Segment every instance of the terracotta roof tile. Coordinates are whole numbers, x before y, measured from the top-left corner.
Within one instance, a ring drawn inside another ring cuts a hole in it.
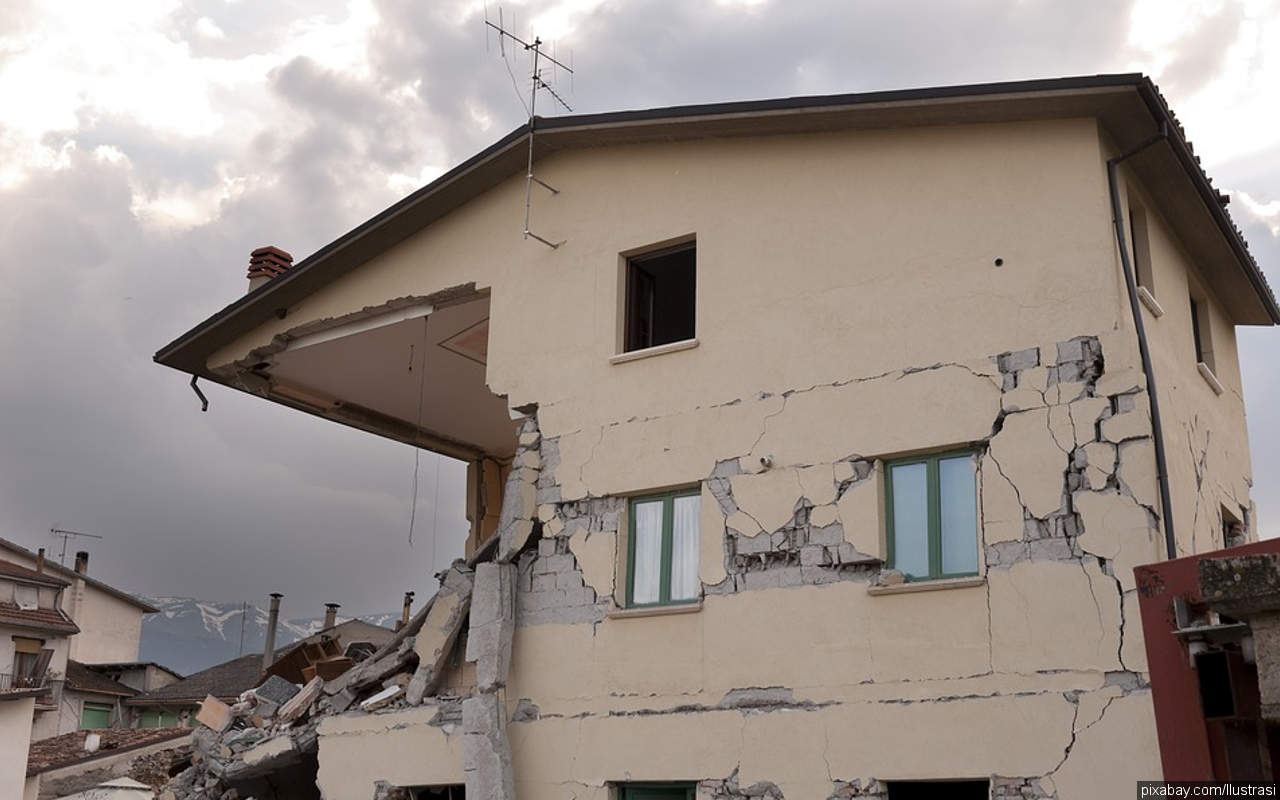
[[[137,690],[111,679],[95,671],[90,667],[78,661],[70,660],[67,662],[66,679],[66,689],[129,697],[139,694]]]
[[[28,610],[19,608],[16,604],[8,603],[0,603],[0,624],[4,624],[72,635],[80,632],[78,626],[60,610],[43,608]]]
[[[80,762],[106,756],[118,752],[136,749],[192,733],[190,728],[152,728],[148,729],[101,729],[93,731],[78,731],[37,741],[31,743],[28,756],[27,771],[28,776]],[[94,753],[84,752],[85,737],[90,733],[97,733],[100,737],[100,748]]]
[[[64,587],[71,585],[66,581],[62,580],[46,572],[38,572],[7,560],[0,560],[0,576],[9,577],[54,586]]]

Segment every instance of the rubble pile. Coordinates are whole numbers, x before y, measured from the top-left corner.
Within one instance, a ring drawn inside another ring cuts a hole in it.
[[[191,766],[172,778],[158,794],[159,800],[274,800],[282,778],[310,781],[315,775],[319,722],[326,716],[347,713],[385,713],[420,704],[437,691],[445,668],[469,616],[475,571],[460,560],[440,576],[441,589],[392,639],[372,653],[353,651],[337,659],[329,646],[318,650],[320,668],[294,664],[283,671],[278,663],[265,671],[267,677],[257,687],[242,694],[231,706],[211,696],[205,699],[196,718],[198,726],[192,736]],[[301,685],[282,677],[280,673],[312,677]],[[436,698],[445,708],[459,705],[461,698]],[[333,675],[339,663],[346,669]]]

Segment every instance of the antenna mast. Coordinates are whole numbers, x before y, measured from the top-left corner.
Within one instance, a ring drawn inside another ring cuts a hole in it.
[[[62,544],[59,559],[60,566],[65,566],[65,558],[68,540],[73,537],[82,537],[102,540],[104,537],[100,535],[61,529],[55,526],[50,529],[51,535],[62,538]]]
[[[555,68],[563,69],[572,76],[574,71],[571,66],[565,64],[543,50],[544,44],[540,38],[535,36],[532,42],[527,42],[505,29],[502,18],[502,10],[499,6],[499,23],[495,24],[488,19],[486,13],[485,26],[496,30],[501,57],[506,60],[505,42],[509,38],[515,45],[532,54],[532,82],[527,110],[529,115],[528,124],[528,151],[526,177],[525,215],[523,234],[525,239],[533,239],[553,249],[558,248],[565,241],[553,242],[530,230],[532,185],[536,183],[555,195],[559,195],[559,190],[536,177],[533,172],[534,142],[536,127],[536,101],[539,89],[545,89],[556,102],[572,113],[572,109],[567,103],[541,76],[540,61],[544,60],[552,64],[553,76]]]

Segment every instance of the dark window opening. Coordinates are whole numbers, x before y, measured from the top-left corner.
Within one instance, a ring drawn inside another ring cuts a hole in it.
[[[696,247],[691,243],[677,248],[630,258],[627,263],[624,350],[628,352],[695,338]]]
[[[695,786],[687,784],[625,784],[620,787],[620,800],[694,800],[695,794]]]
[[[1230,547],[1245,543],[1247,539],[1245,526],[1242,521],[1225,506],[1221,506],[1223,541],[1225,547]]]
[[[460,784],[431,787],[422,787],[413,789],[411,795],[414,800],[465,800],[465,787]]]
[[[1228,658],[1225,652],[1218,651],[1198,654],[1195,658],[1195,664],[1204,718],[1209,719],[1235,716],[1236,710]]]
[[[990,796],[989,784],[988,780],[962,780],[958,781],[898,781],[888,782],[888,800],[988,800]]]
[[[1152,279],[1152,270],[1148,229],[1145,211],[1141,206],[1131,202],[1129,213],[1130,240],[1135,278],[1137,285],[1146,289],[1154,294]]]
[[[1206,302],[1192,297],[1190,303],[1191,317],[1196,360],[1203,363],[1211,369],[1214,369],[1211,340],[1208,326],[1209,316]]]

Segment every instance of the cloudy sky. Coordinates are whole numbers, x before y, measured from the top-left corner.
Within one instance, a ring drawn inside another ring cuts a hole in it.
[[[513,81],[483,29],[484,3],[447,0],[131,0],[125,3],[5,0],[0,25],[0,535],[32,546],[53,545],[52,524],[105,536],[92,544],[92,572],[133,591],[239,601],[284,591],[287,616],[310,616],[331,600],[353,613],[397,608],[402,590],[430,591],[426,576],[454,556],[462,534],[462,470],[452,462],[423,457],[416,536],[408,542],[413,453],[407,448],[211,385],[209,414],[202,414],[182,375],[151,363],[152,352],[242,292],[248,250],[272,242],[302,257],[517,126],[524,114]],[[505,18],[572,53],[578,72],[568,99],[578,111],[1139,70],[1158,80],[1219,186],[1233,194],[1231,208],[1274,286],[1280,282],[1280,2],[974,0],[933,5],[899,0],[804,2],[797,0],[565,0],[503,6]],[[1264,534],[1280,535],[1280,330],[1244,329],[1240,335],[1258,501]]]

